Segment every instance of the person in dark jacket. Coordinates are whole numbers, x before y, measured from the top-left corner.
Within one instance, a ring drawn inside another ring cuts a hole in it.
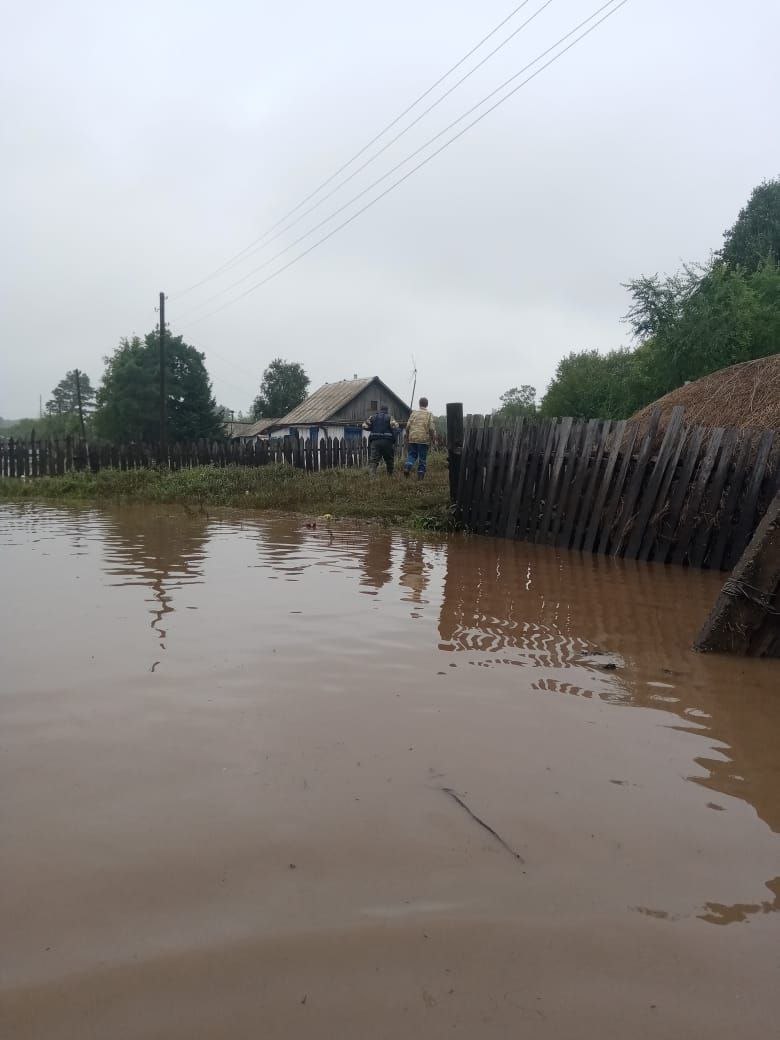
[[[379,411],[370,416],[368,420],[363,424],[363,428],[369,431],[369,471],[371,478],[376,478],[379,462],[384,460],[389,477],[393,475],[396,432],[399,424],[389,415],[388,405],[382,405]]]

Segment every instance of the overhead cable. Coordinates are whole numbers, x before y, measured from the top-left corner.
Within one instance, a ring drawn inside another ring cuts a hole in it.
[[[178,298],[196,289],[231,268],[253,250],[286,221],[310,201],[322,190],[329,185],[363,155],[459,68],[531,1],[524,0],[429,87],[349,159],[290,210],[247,246],[199,281],[171,295],[171,299]],[[508,37],[502,46],[512,38]]]
[[[206,306],[266,268],[338,216],[477,110],[594,19],[599,18],[594,23],[483,112],[348,218],[276,271],[218,308],[189,322],[190,325],[205,319],[243,298],[280,274],[351,223],[461,137],[580,42],[626,4],[629,0],[609,0],[548,48],[434,136],[328,216],[242,277],[205,300],[199,306]]]

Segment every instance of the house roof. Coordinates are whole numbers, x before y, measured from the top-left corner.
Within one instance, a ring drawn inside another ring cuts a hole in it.
[[[280,421],[276,418],[263,418],[249,425],[248,430],[241,431],[240,436],[253,437],[261,435],[265,433],[275,424]]]
[[[404,409],[408,410],[400,398],[387,387],[377,376],[359,379],[343,380],[337,382],[324,384],[293,410],[274,424],[278,426],[318,424],[326,422],[345,408],[351,401],[375,382],[379,384],[389,396],[399,403]]]
[[[226,436],[230,438],[246,435],[246,432],[253,424],[249,422],[232,420],[223,423],[223,430]]]
[[[223,426],[226,436],[232,439],[255,437],[267,432],[268,428],[279,421],[275,418],[265,418],[255,422],[235,421],[227,422]]]

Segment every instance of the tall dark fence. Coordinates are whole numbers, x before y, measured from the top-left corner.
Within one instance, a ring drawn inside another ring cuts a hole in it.
[[[70,437],[63,440],[25,440],[0,442],[0,476],[32,478],[63,475],[75,472],[97,472],[104,469],[134,470],[161,466],[173,470],[203,466],[222,466],[237,465],[254,467],[272,464],[285,464],[311,472],[335,468],[365,466],[368,461],[368,447],[365,441],[353,439],[325,438],[317,440],[289,437],[243,444],[224,441],[175,443],[168,445],[164,457],[160,455],[159,446],[147,444],[109,445],[94,445]]]
[[[646,426],[624,421],[522,420],[508,427],[467,421],[460,458],[455,502],[464,526],[475,532],[636,559],[668,562],[715,569],[731,569],[739,558],[778,487],[778,446],[774,432],[684,426],[682,409],[675,409],[664,431],[659,432],[660,413],[655,412]]]

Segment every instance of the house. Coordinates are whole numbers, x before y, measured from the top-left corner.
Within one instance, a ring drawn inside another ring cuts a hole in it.
[[[244,439],[246,432],[253,424],[251,422],[231,420],[233,421],[225,421],[222,426],[223,434],[228,440],[235,441],[240,441]]]
[[[272,425],[269,432],[272,438],[289,435],[318,439],[324,436],[361,439],[364,433],[362,423],[383,405],[387,405],[391,416],[401,425],[405,425],[412,409],[383,382],[377,376],[367,378],[346,380],[324,384],[287,415]]]
[[[226,428],[226,436],[232,441],[243,443],[253,442],[259,439],[263,440],[268,439],[269,428],[280,420],[273,418],[265,418],[252,422],[236,422],[225,424]],[[232,427],[229,431],[227,427]]]

